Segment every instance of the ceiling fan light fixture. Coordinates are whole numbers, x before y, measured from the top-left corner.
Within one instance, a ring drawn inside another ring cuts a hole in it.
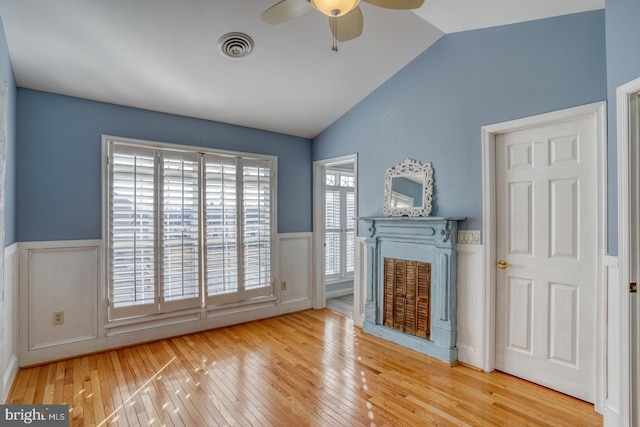
[[[310,0],[313,7],[322,13],[330,17],[337,17],[342,16],[346,14],[357,7],[360,1],[361,0]]]

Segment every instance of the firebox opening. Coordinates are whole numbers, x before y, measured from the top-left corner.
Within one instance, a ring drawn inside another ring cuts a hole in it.
[[[430,302],[431,294],[431,263],[384,257],[384,278],[383,325],[401,332],[429,340],[431,324]]]

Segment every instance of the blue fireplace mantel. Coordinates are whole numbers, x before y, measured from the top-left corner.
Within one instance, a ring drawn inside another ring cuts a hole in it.
[[[364,332],[395,343],[449,363],[457,362],[456,333],[456,311],[457,297],[456,288],[457,254],[456,250],[458,222],[465,219],[461,217],[362,217],[357,219],[366,222],[368,232],[365,241],[367,248],[367,299],[365,305],[365,319],[363,325]],[[430,307],[431,313],[430,338],[426,339],[407,334],[383,325],[383,294],[384,258],[391,258],[431,263],[431,292]]]

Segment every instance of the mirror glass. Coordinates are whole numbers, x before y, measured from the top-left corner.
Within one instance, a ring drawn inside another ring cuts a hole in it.
[[[407,175],[392,177],[392,182],[391,186],[392,194],[392,207],[397,208],[418,208],[422,206],[424,189],[424,174],[418,173],[407,174]]]
[[[394,167],[388,169],[385,175],[385,181],[384,204],[383,209],[385,216],[428,216],[431,210],[433,175],[431,163],[423,163],[408,159]]]

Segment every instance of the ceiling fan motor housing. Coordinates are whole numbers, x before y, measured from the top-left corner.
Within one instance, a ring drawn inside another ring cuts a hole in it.
[[[346,14],[357,7],[360,1],[361,0],[310,0],[313,7],[322,13],[328,16],[332,17],[336,17],[341,16]]]

